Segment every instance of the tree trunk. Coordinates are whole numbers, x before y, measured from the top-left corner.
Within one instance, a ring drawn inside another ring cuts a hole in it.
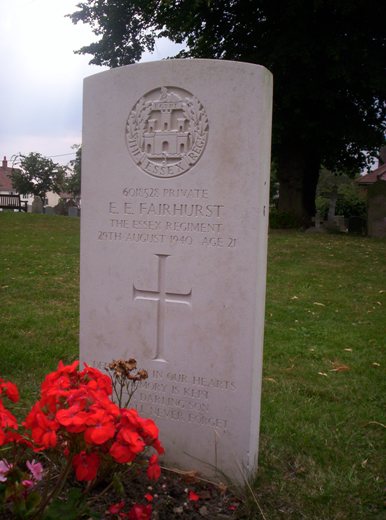
[[[279,200],[278,207],[279,211],[289,214],[297,220],[300,226],[307,227],[311,226],[311,220],[315,213],[315,202],[316,190],[319,177],[320,165],[320,157],[318,152],[313,153],[310,149],[301,149],[295,145],[288,147],[282,146],[277,159],[277,176],[280,184],[279,189]]]

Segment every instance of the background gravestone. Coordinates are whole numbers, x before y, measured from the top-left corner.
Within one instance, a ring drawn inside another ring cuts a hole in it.
[[[386,237],[386,180],[379,180],[368,187],[368,217],[367,221],[368,225],[368,234],[372,237],[382,238]]]
[[[69,208],[68,206],[68,216],[71,217],[79,217],[79,208],[70,206]]]
[[[166,448],[166,463],[186,469],[197,469],[212,477],[218,470],[239,481],[257,466],[265,290],[271,126],[272,75],[265,68],[250,64],[208,60],[172,60],[130,66],[101,73],[85,80],[82,162],[81,278],[81,359],[102,368],[113,359],[134,357],[149,373],[149,379],[135,392],[134,403],[141,415],[154,418],[160,428],[160,437]]]
[[[38,214],[42,214],[43,212],[43,204],[41,198],[35,196],[32,203],[32,213]]]

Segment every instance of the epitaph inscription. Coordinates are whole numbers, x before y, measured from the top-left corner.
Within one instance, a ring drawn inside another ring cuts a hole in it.
[[[146,367],[149,374],[149,379],[141,384],[134,396],[131,404],[144,416],[151,416],[157,419],[169,419],[176,422],[198,425],[205,429],[214,429],[220,432],[226,432],[229,425],[228,418],[219,416],[211,403],[215,393],[222,396],[225,400],[237,391],[236,383],[231,380],[221,380],[216,378],[194,374],[177,373],[160,368],[156,370]],[[94,360],[91,365],[103,371],[106,367],[106,363]]]
[[[208,119],[204,108],[198,99],[186,90],[180,88],[164,86],[149,92],[139,99],[133,108],[128,118],[126,126],[126,137],[128,149],[132,158],[139,168],[148,174],[156,177],[165,178],[176,177],[190,170],[197,162],[203,153],[208,138]]]

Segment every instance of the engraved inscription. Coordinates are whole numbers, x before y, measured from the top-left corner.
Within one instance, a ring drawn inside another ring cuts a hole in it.
[[[164,86],[146,93],[134,106],[128,118],[126,126],[126,140],[128,149],[133,160],[141,170],[155,177],[166,178],[175,177],[184,173],[197,163],[205,148],[208,136],[208,119],[204,108],[198,99],[186,90],[176,87]]]
[[[174,293],[166,291],[166,258],[171,255],[157,254],[158,260],[158,287],[156,291],[149,290],[137,289],[133,283],[133,300],[145,300],[157,302],[156,351],[154,360],[166,362],[164,349],[165,339],[165,319],[166,303],[176,303],[191,306],[191,301],[192,289],[187,293]]]
[[[148,368],[150,380],[142,382],[134,396],[131,404],[144,416],[150,416],[155,419],[165,419],[178,422],[195,424],[202,427],[225,431],[230,427],[229,420],[213,412],[212,399],[215,392],[235,392],[237,388],[234,381],[198,375],[190,375],[183,373]],[[103,370],[107,363],[93,360],[92,365]]]
[[[121,189],[123,198],[106,202],[106,208],[108,213],[107,228],[98,230],[97,238],[99,241],[135,243],[140,244],[156,244],[173,247],[184,246],[199,246],[209,249],[233,249],[239,247],[239,239],[231,234],[226,206],[218,200],[212,198],[210,191],[206,188],[167,188],[136,186],[127,186]]]

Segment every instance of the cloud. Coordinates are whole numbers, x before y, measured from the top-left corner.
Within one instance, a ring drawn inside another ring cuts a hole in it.
[[[88,26],[80,23],[75,26],[65,15],[76,11],[77,0],[0,0],[0,31],[1,37],[0,64],[2,75],[0,86],[0,155],[9,157],[20,152],[26,154],[33,151],[48,156],[73,153],[70,145],[81,142],[82,96],[83,78],[102,71],[107,68],[87,65],[92,56],[75,55],[73,51],[97,39]],[[155,60],[176,54],[182,46],[176,46],[166,39],[162,39],[157,43],[154,54],[145,53],[143,61]],[[59,162],[66,163],[71,157],[64,155]]]
[[[105,69],[88,65],[89,57],[75,55],[73,51],[92,39],[92,34],[89,28],[82,25],[76,26],[64,15],[75,10],[77,2],[54,0],[12,0],[12,2],[2,3],[0,17],[0,29],[2,36],[1,60],[2,80],[0,84],[0,116],[2,120],[0,127],[1,154],[9,156],[19,152],[26,153],[37,151],[46,155],[54,155],[72,152],[70,145],[81,142],[82,85],[84,77]]]

